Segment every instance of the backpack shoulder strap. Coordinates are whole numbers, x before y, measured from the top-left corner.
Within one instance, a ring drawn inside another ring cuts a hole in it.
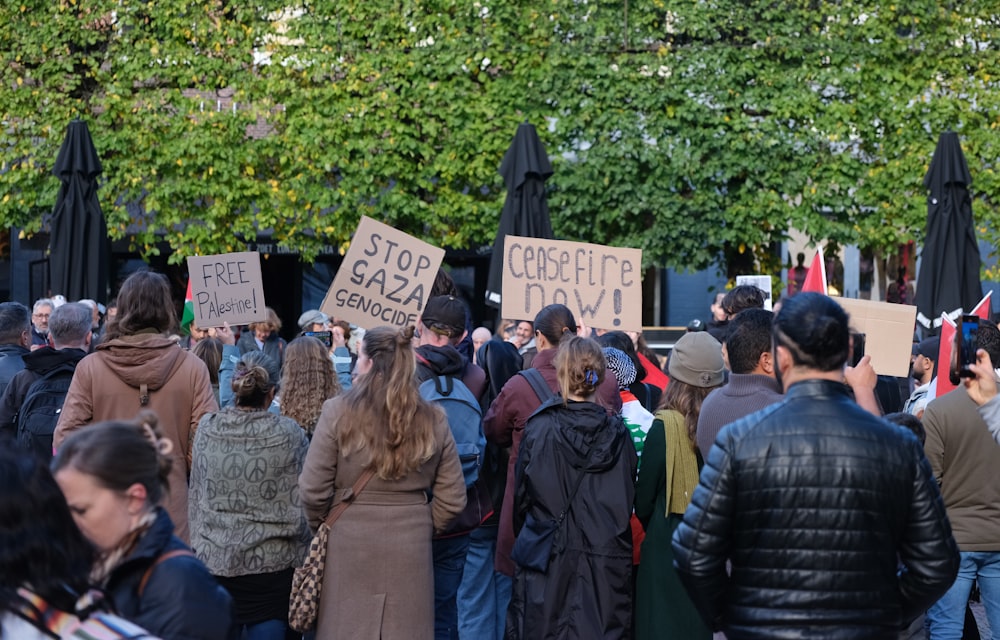
[[[526,379],[534,391],[540,402],[543,404],[548,400],[556,395],[552,391],[538,370],[534,368],[530,368],[517,373]]]
[[[195,555],[190,549],[176,549],[160,555],[146,570],[143,574],[138,587],[137,593],[140,600],[152,573],[157,566],[166,561],[172,558],[186,556],[195,557]]]
[[[434,378],[436,392],[442,396],[450,396],[454,389],[454,380],[451,376],[439,375]]]

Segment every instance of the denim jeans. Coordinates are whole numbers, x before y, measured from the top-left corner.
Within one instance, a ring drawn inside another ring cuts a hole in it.
[[[458,640],[458,616],[456,600],[457,593],[462,577],[469,545],[469,534],[432,540],[433,556],[435,608],[435,640]]]
[[[244,626],[243,640],[286,640],[286,634],[289,630],[287,622],[283,620],[272,619],[263,622],[252,624],[248,624]]]
[[[1000,630],[1000,552],[961,552],[961,562],[957,578],[951,587],[927,612],[927,621],[931,640],[961,640],[966,607],[974,580],[978,582],[983,606],[992,630]]]
[[[503,640],[506,611],[511,598],[512,578],[494,570],[494,563],[496,547],[497,526],[479,528],[471,532],[464,573],[458,592],[459,637],[463,640]]]

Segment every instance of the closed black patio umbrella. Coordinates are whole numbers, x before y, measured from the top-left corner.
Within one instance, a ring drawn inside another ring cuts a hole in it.
[[[963,310],[970,311],[982,298],[980,275],[980,255],[975,233],[969,190],[972,181],[958,136],[954,131],[941,134],[923,185],[928,191],[928,208],[926,236],[922,252],[916,295],[917,320],[927,333],[936,333],[940,327],[942,312],[956,318]]]
[[[97,196],[97,176],[102,173],[102,166],[86,123],[78,119],[70,123],[52,171],[62,182],[52,216],[49,255],[50,288],[53,294],[61,294],[71,301],[88,298],[101,302],[107,301],[110,248],[106,224]]]
[[[545,180],[554,173],[545,149],[533,125],[526,122],[520,124],[510,146],[504,156],[499,169],[507,188],[507,195],[503,207],[491,258],[486,298],[486,303],[497,308],[501,307],[504,240],[509,235],[550,239],[554,237],[547,204],[545,189]]]

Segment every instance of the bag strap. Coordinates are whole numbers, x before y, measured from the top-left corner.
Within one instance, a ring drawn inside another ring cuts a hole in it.
[[[333,524],[347,508],[350,504],[363,490],[369,481],[375,474],[374,468],[368,467],[358,478],[351,489],[342,497],[340,502],[334,507],[325,519],[325,524],[331,528]]]
[[[524,377],[532,388],[541,403],[543,404],[555,395],[550,388],[539,371],[535,368],[530,368],[517,373]]]
[[[140,600],[152,573],[157,566],[170,559],[176,557],[188,556],[195,557],[195,555],[190,549],[176,549],[160,555],[146,570],[143,574],[138,586],[137,594]]]
[[[450,397],[454,389],[454,380],[451,376],[439,375],[434,378],[437,393],[445,397]]]
[[[571,493],[566,505],[560,513],[557,519],[557,526],[562,523],[569,511],[581,485],[586,473],[585,471],[581,471],[576,482],[573,490]],[[588,451],[588,459],[589,457],[589,449]]]

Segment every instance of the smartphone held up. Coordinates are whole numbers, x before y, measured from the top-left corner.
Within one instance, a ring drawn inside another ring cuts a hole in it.
[[[978,341],[978,331],[980,319],[977,315],[961,315],[955,334],[955,342],[952,346],[951,358],[949,372],[949,378],[952,384],[959,385],[962,378],[975,378],[975,374],[971,371],[969,366],[976,363],[976,353]]]

